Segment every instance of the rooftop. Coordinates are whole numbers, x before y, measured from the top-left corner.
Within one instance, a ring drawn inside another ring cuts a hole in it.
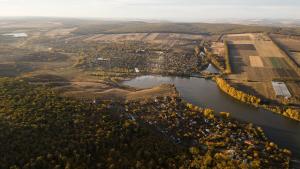
[[[288,89],[285,83],[283,82],[278,82],[272,81],[272,85],[274,90],[276,94],[276,96],[282,96],[288,98],[292,97],[291,96],[291,94]]]

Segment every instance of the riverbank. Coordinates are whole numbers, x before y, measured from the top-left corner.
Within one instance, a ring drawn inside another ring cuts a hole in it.
[[[288,108],[283,108],[279,106],[275,105],[271,105],[263,104],[261,101],[262,99],[252,95],[238,90],[233,87],[222,78],[217,76],[217,75],[212,74],[208,74],[202,73],[203,74],[186,75],[180,76],[178,77],[189,78],[194,77],[198,78],[213,79],[217,85],[221,90],[222,91],[235,99],[242,102],[253,106],[257,108],[257,107],[265,109],[281,115],[287,118],[289,118],[300,122],[300,113],[296,110],[286,107]],[[162,76],[170,76],[177,77],[179,76],[173,75],[159,75]],[[144,76],[155,76],[155,74],[150,74],[152,75],[141,75]],[[133,78],[132,77],[127,79],[126,80],[127,81]],[[125,80],[121,81],[120,80],[121,83],[125,81]]]
[[[198,152],[196,153],[203,157],[210,158],[209,167],[216,167],[216,164],[226,167],[230,166],[234,167],[239,166],[243,166],[246,168],[289,168],[290,151],[286,149],[279,149],[277,145],[267,139],[262,129],[251,124],[243,123],[237,121],[226,117],[227,113],[222,113],[224,116],[218,117],[214,115],[213,110],[201,108],[188,103],[178,97],[156,97],[158,98],[127,102],[126,105],[126,110],[134,121],[141,121],[147,125],[154,128],[170,140],[176,144],[183,145]]]
[[[257,107],[263,108],[279,114],[291,119],[298,121],[300,121],[300,116],[298,111],[288,108],[282,108],[278,106],[274,105],[267,105],[262,103],[260,98],[257,97],[243,92],[238,90],[231,86],[223,79],[219,77],[218,77],[213,78],[213,79],[221,90],[227,94],[240,101],[254,106]]]
[[[174,84],[181,97],[188,102],[203,108],[210,108],[218,112],[230,112],[230,117],[241,122],[252,123],[257,126],[261,126],[266,134],[266,136],[276,143],[282,148],[287,148],[293,151],[292,166],[299,166],[298,162],[300,158],[300,132],[300,125],[297,121],[286,118],[282,118],[282,116],[273,112],[247,104],[245,104],[233,98],[219,89],[215,82],[215,81],[192,77],[188,78],[159,76],[141,76],[122,83],[124,85],[140,89],[150,88],[162,84]]]
[[[228,83],[222,78],[217,76],[217,75],[206,73],[200,73],[202,74],[186,75],[179,76],[175,75],[171,75],[165,74],[167,75],[160,75],[163,76],[169,76],[189,78],[192,77],[209,79],[213,79],[221,90],[222,91],[237,100],[250,105],[268,110],[281,115],[287,118],[289,118],[300,122],[300,115],[299,111],[292,109],[288,107],[283,108],[279,106],[275,105],[270,105],[264,104],[260,101],[263,100],[259,98],[250,94],[240,91],[236,89]],[[150,75],[141,75],[144,76],[154,76],[157,74],[152,74]],[[133,78],[132,77],[127,79],[126,80],[127,81]],[[122,81],[119,82],[124,82],[125,80]]]

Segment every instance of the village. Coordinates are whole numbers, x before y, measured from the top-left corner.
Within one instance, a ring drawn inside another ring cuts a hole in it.
[[[91,72],[122,73],[128,76],[135,73],[150,74],[182,75],[189,76],[195,73],[199,73],[207,67],[208,63],[202,46],[198,46],[195,44],[191,45],[191,44],[176,46],[170,46],[166,45],[162,46],[141,41],[137,42],[133,41],[127,41],[122,43],[112,42],[107,42],[104,44],[100,44],[97,46],[91,46],[89,50],[85,49],[88,52],[78,52],[79,57],[74,66]]]
[[[209,109],[204,109],[187,103],[179,97],[173,96],[168,97],[158,97],[154,99],[127,102],[124,107],[125,113],[121,113],[120,117],[126,117],[130,120],[138,123],[142,123],[159,132],[175,144],[183,145],[189,147],[194,147],[204,154],[208,151],[212,152],[211,156],[213,157],[220,154],[225,158],[232,160],[239,164],[249,165],[255,163],[259,165],[259,167],[273,166],[274,167],[280,164],[283,169],[288,163],[286,157],[292,154],[288,149],[279,149],[277,145],[267,139],[262,129],[251,124],[242,124],[230,118],[230,113],[222,112],[218,116],[214,115],[213,110]]]

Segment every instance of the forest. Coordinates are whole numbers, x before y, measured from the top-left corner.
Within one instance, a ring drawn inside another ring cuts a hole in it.
[[[185,163],[185,159],[181,159],[188,155],[182,148],[167,141],[151,131],[128,119],[115,119],[111,111],[107,109],[108,103],[104,103],[96,106],[89,103],[82,102],[60,97],[50,89],[46,87],[34,87],[23,81],[6,79],[1,79],[0,86],[0,149],[0,168],[4,169],[8,168],[15,169],[19,168],[26,169],[32,168],[39,169],[69,169],[74,168],[78,169],[95,168],[177,168]]]

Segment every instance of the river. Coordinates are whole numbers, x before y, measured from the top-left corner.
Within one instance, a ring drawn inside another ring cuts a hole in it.
[[[232,118],[245,122],[252,123],[263,128],[266,136],[277,144],[282,148],[289,148],[293,153],[293,166],[300,166],[299,162],[300,158],[300,122],[294,121],[272,112],[254,107],[238,101],[224,93],[218,88],[214,81],[201,78],[192,77],[190,78],[163,76],[141,76],[122,83],[126,85],[137,88],[150,88],[162,84],[174,84],[182,97],[187,101],[193,104],[201,107],[210,108],[218,112],[223,111],[230,112]]]

